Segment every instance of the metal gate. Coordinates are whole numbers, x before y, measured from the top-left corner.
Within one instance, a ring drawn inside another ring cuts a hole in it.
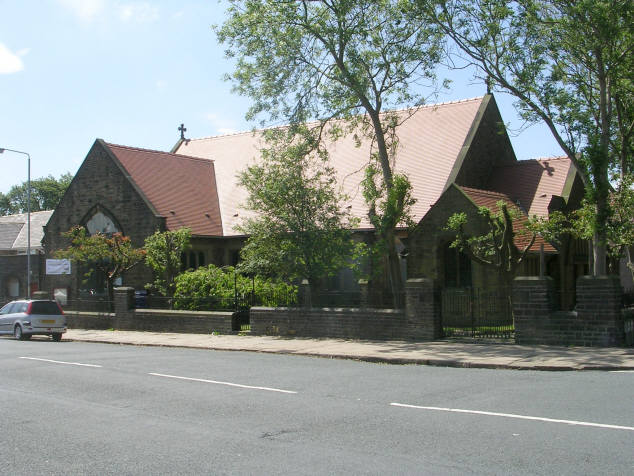
[[[509,339],[514,338],[514,331],[511,302],[508,295],[504,289],[446,288],[441,291],[441,316],[444,337],[492,338]]]

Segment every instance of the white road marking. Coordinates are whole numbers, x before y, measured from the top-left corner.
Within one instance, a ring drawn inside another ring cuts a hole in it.
[[[634,370],[618,370],[616,371],[610,371],[610,373],[634,373]]]
[[[437,411],[461,413],[481,415],[502,417],[529,420],[572,425],[596,427],[601,428],[634,431],[634,427],[614,425],[569,420],[557,419],[502,413],[472,410],[423,406],[412,405],[397,403],[390,403],[391,406]]]
[[[162,374],[156,373],[149,373],[149,375],[170,378],[199,382],[216,384],[249,389],[263,390],[268,391],[284,393],[293,394],[297,394],[297,392],[295,391],[286,390],[274,388],[257,386],[252,386],[227,382],[195,378]]]
[[[83,366],[88,367],[101,368],[102,366],[100,365],[90,364],[71,362],[59,361],[47,359],[28,357],[18,357],[21,359],[40,361],[46,362],[53,363],[68,365]]]

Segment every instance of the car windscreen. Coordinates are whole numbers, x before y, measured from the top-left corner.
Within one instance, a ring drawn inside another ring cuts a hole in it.
[[[33,301],[31,308],[31,314],[50,315],[58,315],[62,313],[59,307],[56,302],[52,301]]]

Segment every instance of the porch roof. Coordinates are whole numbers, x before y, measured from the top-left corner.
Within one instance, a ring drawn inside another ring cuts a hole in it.
[[[516,246],[519,250],[523,250],[529,244],[533,234],[525,227],[528,220],[528,216],[524,210],[519,206],[507,195],[502,193],[466,187],[459,187],[473,202],[477,207],[486,207],[494,213],[497,213],[500,209],[497,202],[502,201],[506,203],[509,209],[515,209],[518,213],[518,217],[513,222],[513,229],[515,233],[514,242]],[[537,235],[534,242],[528,250],[532,253],[539,252],[542,245],[544,246],[544,251],[550,253],[556,253],[557,251],[555,247],[541,236]]]

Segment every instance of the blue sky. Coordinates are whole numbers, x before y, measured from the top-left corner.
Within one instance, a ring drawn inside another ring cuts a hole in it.
[[[173,0],[147,1],[108,0],[0,0],[0,147],[25,151],[31,155],[31,177],[36,178],[51,174],[56,177],[66,172],[75,173],[96,137],[118,144],[168,151],[179,138],[178,126],[184,122],[188,137],[203,137],[249,129],[254,125],[243,120],[249,100],[232,94],[230,84],[222,80],[223,74],[231,70],[232,64],[223,57],[223,48],[217,42],[210,25],[222,22],[225,4],[214,0]],[[544,126],[534,126],[511,138],[518,158],[523,159],[562,154]],[[26,180],[26,157],[6,152],[0,155],[0,192],[6,193],[11,186]],[[472,84],[469,72],[449,73],[453,82],[451,90],[439,96],[438,102],[481,96],[485,91],[484,84]],[[509,98],[497,94],[504,121],[514,130],[522,127]]]

